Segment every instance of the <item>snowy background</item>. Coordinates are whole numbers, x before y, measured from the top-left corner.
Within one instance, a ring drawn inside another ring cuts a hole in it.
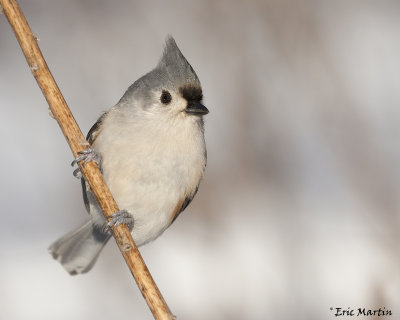
[[[331,308],[387,308],[397,320],[400,311],[400,2],[363,0],[311,1],[268,0],[258,1],[167,1],[21,0],[20,4],[34,32],[40,39],[39,45],[56,80],[82,130],[86,133],[101,113],[115,104],[132,82],[155,66],[160,56],[166,35],[171,33],[202,81],[206,105],[211,112],[206,118],[206,136],[209,158],[206,176],[193,203],[162,237],[140,250],[172,311],[181,319],[248,319],[252,320],[335,319]],[[72,155],[55,121],[49,117],[45,100],[29,70],[18,44],[4,16],[0,14],[0,160],[1,174],[0,191],[1,209],[0,240],[0,318],[10,320],[153,319],[113,240],[109,243],[93,270],[86,275],[71,277],[47,254],[47,247],[54,240],[86,219],[79,182],[72,176]]]

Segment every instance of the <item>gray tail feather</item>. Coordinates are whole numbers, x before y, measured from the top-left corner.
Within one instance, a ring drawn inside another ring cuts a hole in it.
[[[72,275],[88,272],[94,265],[102,249],[109,239],[111,235],[103,233],[100,229],[94,226],[91,221],[89,221],[65,235],[53,243],[49,248],[49,252],[52,254],[53,258],[60,262],[64,269]]]

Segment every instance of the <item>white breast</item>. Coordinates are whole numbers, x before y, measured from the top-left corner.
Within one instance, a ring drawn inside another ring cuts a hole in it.
[[[93,145],[95,149],[102,158],[101,165],[104,177],[120,209],[126,209],[133,215],[135,224],[132,234],[136,243],[140,245],[152,240],[159,236],[171,223],[171,216],[178,203],[195,190],[201,180],[206,163],[204,138],[202,127],[198,124],[199,119],[192,116],[186,116],[170,121],[144,121],[127,120],[120,112],[110,112],[103,122],[102,128]]]

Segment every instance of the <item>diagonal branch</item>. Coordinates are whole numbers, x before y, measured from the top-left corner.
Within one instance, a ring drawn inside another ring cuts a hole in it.
[[[72,151],[74,157],[78,157],[78,152],[82,151],[88,148],[89,146],[68,107],[46,63],[38,46],[36,37],[33,34],[23,14],[15,0],[0,0],[0,4],[16,36],[30,68],[51,109],[52,114],[57,121]],[[118,225],[113,233],[118,246],[148,305],[156,320],[168,320],[175,319],[168,307],[152,277],[136,246],[126,225]],[[80,169],[95,195],[100,206],[106,218],[115,212],[119,211],[118,207],[109,190],[97,166],[94,162],[90,162],[83,167],[81,161]]]

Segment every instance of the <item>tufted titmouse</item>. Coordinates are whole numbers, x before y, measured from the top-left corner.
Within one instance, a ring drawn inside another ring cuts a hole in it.
[[[207,114],[208,110],[202,103],[202,89],[196,73],[180,51],[172,37],[168,37],[162,57],[155,69],[143,76],[131,85],[117,104],[102,115],[90,130],[87,139],[92,147],[78,161],[84,158],[97,161],[107,184],[119,207],[125,209],[116,214],[111,222],[107,223],[93,194],[83,178],[81,179],[85,206],[90,215],[90,220],[78,228],[65,235],[50,246],[49,251],[63,266],[71,274],[85,273],[91,269],[111,234],[107,227],[112,227],[120,223],[126,223],[131,227],[133,239],[138,246],[153,240],[163,233],[192,200],[196,193],[206,167],[206,149],[204,135],[203,115]]]

